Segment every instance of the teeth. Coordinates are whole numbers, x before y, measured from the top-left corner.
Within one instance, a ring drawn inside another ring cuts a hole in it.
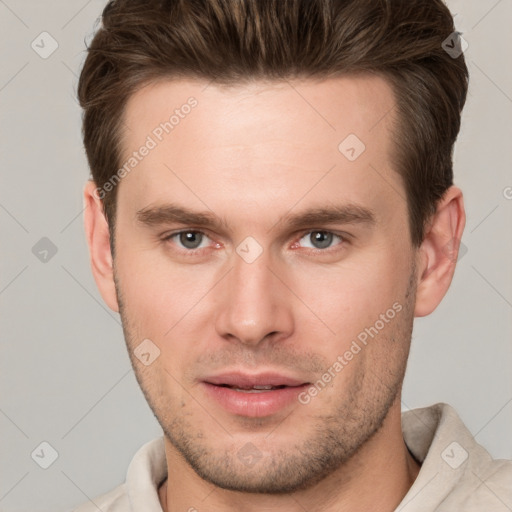
[[[256,385],[251,388],[243,388],[233,387],[231,388],[237,391],[249,393],[253,393],[264,392],[272,390],[277,389],[276,387],[269,385]]]
[[[219,384],[219,386],[229,388],[235,390],[235,391],[251,393],[264,392],[280,389],[287,387],[286,385],[279,385],[275,386],[271,385],[255,385],[251,387],[247,387],[243,388],[226,384]]]
[[[261,388],[243,389],[234,387],[233,389],[236,391],[247,393],[258,393],[265,392],[275,389],[271,387],[270,388],[266,388],[260,389]]]

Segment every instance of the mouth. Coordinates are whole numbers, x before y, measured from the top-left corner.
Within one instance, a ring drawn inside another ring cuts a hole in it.
[[[238,373],[233,373],[210,377],[202,381],[203,388],[207,394],[208,398],[228,412],[239,416],[250,417],[260,417],[269,416],[280,412],[297,403],[299,394],[312,384],[299,379],[272,373],[253,375]]]
[[[277,390],[278,389],[283,389],[287,387],[291,387],[293,386],[280,385],[276,386],[268,385],[257,385],[250,387],[242,387],[232,386],[225,384],[221,384],[220,387],[226,387],[234,390],[239,392],[248,393],[259,393]]]
[[[270,391],[275,391],[279,389],[292,388],[301,388],[307,385],[307,383],[296,386],[287,386],[283,384],[277,386],[267,385],[257,385],[248,387],[232,386],[228,384],[211,384],[223,388],[228,388],[241,393],[267,393]]]
[[[254,389],[261,390],[271,390],[272,388],[295,387],[304,385],[309,383],[297,378],[273,372],[268,372],[256,374],[251,374],[239,372],[231,372],[209,377],[203,380],[210,384],[244,390]]]

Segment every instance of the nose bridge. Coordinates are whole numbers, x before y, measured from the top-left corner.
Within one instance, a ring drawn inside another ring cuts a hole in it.
[[[245,344],[257,344],[271,334],[275,337],[289,335],[293,328],[293,319],[291,298],[283,285],[275,275],[276,271],[271,268],[272,263],[268,253],[251,245],[250,240],[247,245],[242,242],[237,249],[237,254],[233,254],[233,267],[226,277],[223,288],[222,300],[219,306],[216,324],[218,334],[227,338],[235,338]]]

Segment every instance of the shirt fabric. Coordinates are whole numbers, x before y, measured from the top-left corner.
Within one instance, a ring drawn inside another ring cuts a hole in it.
[[[512,512],[512,461],[492,458],[484,448],[478,444],[452,407],[442,402],[431,406],[402,412],[402,428],[404,440],[409,450],[422,465],[419,474],[395,512]],[[125,482],[113,490],[79,507],[76,512],[137,512],[162,512],[157,489],[167,476],[167,470],[163,436],[149,442],[139,449],[129,465]]]

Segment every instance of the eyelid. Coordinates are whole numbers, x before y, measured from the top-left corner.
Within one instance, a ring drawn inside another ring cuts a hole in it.
[[[211,238],[204,230],[197,228],[188,228],[184,229],[182,228],[175,231],[169,232],[167,232],[161,235],[162,240],[167,240],[172,238],[180,234],[185,233],[193,232],[195,233],[199,233],[209,238]]]
[[[295,241],[292,243],[292,247],[296,245],[305,235],[316,232],[320,232],[332,234],[340,238],[342,242],[333,246],[325,249],[309,248],[304,248],[308,251],[313,252],[319,252],[326,253],[336,249],[337,246],[343,245],[349,241],[351,237],[350,234],[343,232],[338,232],[323,228],[311,228],[301,231],[293,237]],[[192,232],[200,234],[211,240],[218,248],[220,244],[212,239],[204,229],[196,228],[191,228],[179,229],[170,233],[167,233],[161,236],[162,241],[169,241],[173,238],[183,233],[187,233]],[[184,253],[195,254],[208,249],[208,247],[204,247],[196,249],[186,249],[178,246],[178,250]]]
[[[300,233],[299,234],[299,238],[301,238],[305,235],[310,233],[319,232],[327,233],[335,235],[345,240],[347,240],[351,238],[351,234],[344,232],[340,232],[336,230],[325,228],[309,228],[298,232]]]
[[[214,241],[203,229],[195,228],[189,228],[183,229],[184,228],[168,233],[166,233],[159,238],[164,242],[169,242],[175,237],[183,233],[189,233],[191,232],[200,234],[211,240],[215,244],[214,248],[219,248],[219,243]],[[175,243],[176,250],[182,254],[191,255],[191,256],[200,254],[204,251],[212,248],[211,246],[207,247],[202,247],[195,249],[189,249],[181,247]]]
[[[308,252],[323,253],[327,253],[333,251],[339,250],[340,246],[344,246],[346,242],[347,244],[352,236],[347,233],[335,231],[323,228],[312,228],[305,230],[301,231],[295,239],[295,242],[293,242],[292,247],[296,245],[304,236],[312,233],[319,232],[331,234],[340,238],[341,242],[331,247],[325,249],[311,248],[305,248]]]

